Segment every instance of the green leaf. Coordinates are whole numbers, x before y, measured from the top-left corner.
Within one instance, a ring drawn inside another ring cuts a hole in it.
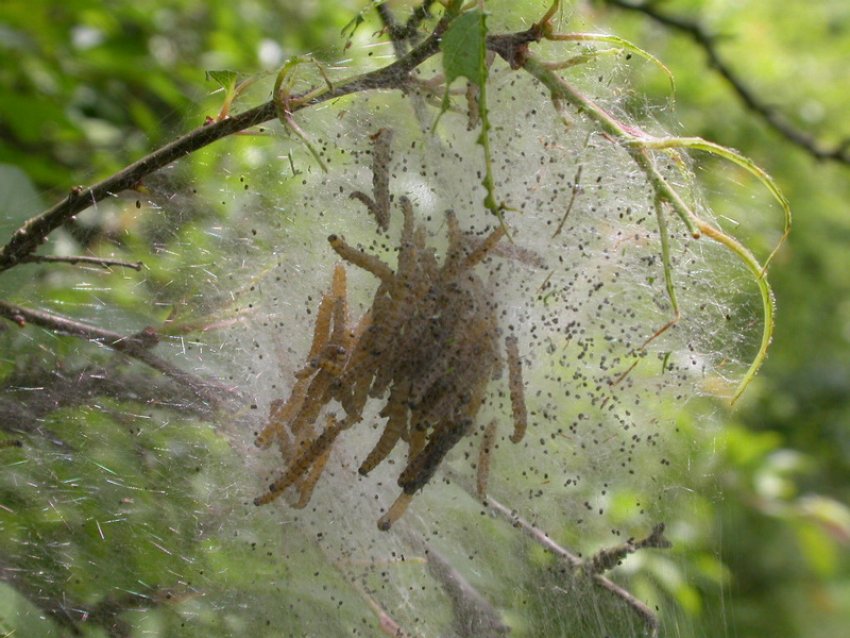
[[[447,88],[456,78],[465,77],[480,87],[486,82],[487,73],[485,60],[486,54],[486,37],[487,33],[484,14],[479,10],[473,10],[460,16],[451,23],[442,39],[440,46],[443,54],[443,66]]]
[[[225,91],[229,96],[235,91],[237,79],[237,73],[229,70],[206,70],[205,75],[207,81],[213,81],[219,84]]]
[[[486,85],[488,74],[486,59],[486,39],[487,35],[486,16],[483,11],[476,9],[463,14],[452,21],[441,41],[442,60],[446,87],[440,112],[434,125],[435,129],[440,118],[450,107],[449,93],[450,85],[458,78],[465,77],[473,84],[479,87],[478,99],[481,124],[481,132],[477,142],[484,151],[485,173],[481,183],[486,191],[484,206],[488,209],[504,224],[501,213],[504,206],[497,202],[495,195],[495,183],[493,175],[489,136],[490,127],[486,94]],[[456,3],[449,6],[450,11]]]

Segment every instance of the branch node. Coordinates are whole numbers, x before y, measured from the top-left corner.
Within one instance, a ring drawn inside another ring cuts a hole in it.
[[[664,536],[665,526],[662,522],[653,527],[652,532],[644,538],[637,541],[630,539],[618,546],[601,550],[588,559],[582,562],[581,568],[589,575],[602,574],[621,564],[627,556],[641,549],[649,548],[664,549],[672,547],[672,543]]]

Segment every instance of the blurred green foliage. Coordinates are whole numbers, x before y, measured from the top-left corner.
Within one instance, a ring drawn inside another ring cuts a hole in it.
[[[723,493],[723,501],[715,506],[714,536],[723,542],[723,560],[732,570],[725,610],[712,610],[717,617],[727,614],[730,630],[744,636],[836,636],[845,631],[850,614],[850,567],[847,505],[850,499],[850,344],[846,240],[850,231],[850,166],[813,160],[806,152],[787,143],[738,102],[728,85],[707,67],[704,53],[686,36],[673,33],[641,15],[603,8],[604,2],[594,3],[612,30],[648,48],[669,65],[677,80],[676,121],[667,125],[737,148],[760,164],[779,181],[794,209],[795,227],[770,274],[777,297],[778,323],[770,356],[758,380],[724,430],[704,444],[721,452],[713,469]],[[850,6],[841,1],[806,3],[671,1],[655,4],[660,11],[697,21],[717,36],[720,55],[767,105],[782,112],[793,125],[830,147],[850,138],[843,63],[850,54]],[[664,81],[648,73],[640,88],[661,97],[667,93]],[[714,192],[711,205],[721,212],[729,192]]]
[[[670,97],[668,80],[651,65],[634,64],[633,102],[675,133],[698,135],[743,151],[775,177],[793,204],[796,229],[770,270],[779,308],[778,326],[768,362],[734,414],[723,414],[723,427],[706,428],[680,413],[682,454],[690,460],[677,506],[688,513],[677,523],[675,556],[634,556],[632,589],[687,621],[680,635],[833,638],[850,626],[850,399],[850,252],[850,166],[818,162],[776,135],[738,101],[692,41],[637,13],[620,11],[599,0],[565,8],[578,24],[603,25],[662,59],[676,78],[675,115],[661,108]],[[62,635],[81,625],[74,603],[92,616],[85,635],[120,635],[130,626],[164,635],[264,634],[263,624],[273,616],[294,635],[328,625],[324,582],[301,594],[299,609],[284,608],[251,620],[218,606],[212,611],[185,592],[239,589],[262,609],[276,609],[278,592],[258,585],[257,573],[284,579],[287,570],[309,569],[315,548],[282,546],[273,516],[263,512],[243,539],[237,514],[214,511],[211,518],[232,530],[232,543],[214,547],[197,521],[182,514],[217,505],[207,486],[226,484],[226,473],[239,471],[222,442],[202,420],[184,415],[156,432],[140,427],[131,408],[106,398],[95,405],[43,411],[37,425],[6,424],[6,430],[35,432],[26,449],[0,448],[0,573],[10,587],[0,591],[0,634]],[[346,42],[341,31],[368,3],[181,0],[146,2],[31,2],[7,0],[0,5],[0,228],[5,236],[45,204],[56,200],[76,184],[101,179],[217,113],[222,97],[204,71],[227,69],[246,75],[275,70],[288,56],[307,52],[332,60]],[[794,125],[830,145],[850,137],[850,115],[846,98],[846,60],[850,58],[850,5],[843,0],[776,2],[769,0],[671,0],[656,4],[665,12],[693,19],[720,36],[719,53],[766,102],[781,110]],[[168,238],[136,218],[88,225],[84,216],[57,241],[119,246],[128,260],[146,257],[153,246],[194,246],[187,263],[214,266],[213,239],[193,224],[217,211],[184,210],[187,219],[169,225]],[[1,336],[0,383],[27,369],[48,372],[106,360],[93,349],[83,357],[74,340],[43,334],[26,338],[7,328]],[[1,296],[85,313],[91,293],[68,285],[71,279],[44,266],[3,274]],[[184,299],[186,293],[168,288],[171,264],[165,256],[144,277],[128,274],[103,294],[126,315],[142,317],[152,303]],[[725,186],[730,170],[697,160],[715,210],[732,218],[764,198],[758,187],[737,174],[744,184]],[[159,560],[172,554],[184,557],[182,616],[164,612],[134,619],[127,611],[174,594],[158,582],[165,567]],[[757,246],[769,251],[776,223],[768,218],[747,221]],[[552,574],[544,559],[514,584],[519,591],[531,591]],[[150,526],[144,534],[179,541],[159,547],[135,548],[132,523]],[[213,179],[219,158],[195,165],[193,179]],[[124,571],[105,573],[88,556],[134,565]],[[37,499],[21,497],[21,484],[36,486]],[[380,29],[373,13],[358,33]],[[157,498],[165,481],[171,497],[167,508]],[[113,591],[126,591],[126,601],[102,596]],[[544,3],[530,2],[526,10],[534,16]],[[400,15],[413,3],[393,2]],[[195,603],[196,622],[185,624]],[[542,615],[550,601],[537,599]]]

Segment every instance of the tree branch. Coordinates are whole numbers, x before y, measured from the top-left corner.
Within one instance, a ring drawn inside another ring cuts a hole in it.
[[[95,263],[105,267],[109,265],[137,268],[139,264],[88,257],[45,257],[32,254],[54,230],[72,219],[74,215],[103,200],[125,190],[135,188],[152,173],[220,139],[277,118],[277,104],[272,100],[237,115],[204,125],[167,144],[91,187],[76,187],[62,200],[42,213],[26,221],[0,250],[0,273],[21,263],[56,261]],[[224,396],[236,396],[233,391],[183,371],[151,352],[151,348],[157,344],[158,336],[153,329],[146,329],[135,335],[124,335],[51,313],[26,308],[0,300],[0,315],[23,327],[29,323],[54,331],[94,341],[139,360],[188,388],[202,401],[217,408],[225,405]],[[356,92],[385,89],[405,90],[410,82],[410,73],[423,62],[438,52],[440,39],[449,22],[444,18],[435,27],[431,34],[402,57],[386,67],[337,83],[322,91],[310,89],[289,99],[290,113]],[[517,47],[538,38],[524,33],[492,36],[488,40],[488,45],[509,60],[514,58]],[[432,2],[425,1],[412,15],[403,29],[415,32],[420,22],[428,16]]]
[[[510,634],[510,629],[504,622],[497,608],[481,594],[451,562],[420,534],[407,526],[400,531],[406,542],[414,551],[424,554],[428,572],[440,586],[451,601],[454,618],[452,635],[461,638],[476,638],[480,636],[495,637]]]
[[[56,367],[22,366],[6,379],[0,389],[0,430],[16,435],[23,434],[41,436],[62,447],[61,434],[46,430],[43,424],[44,418],[55,410],[81,405],[90,405],[100,396],[122,401],[132,401],[143,405],[163,407],[192,417],[210,419],[213,409],[209,403],[197,400],[197,396],[188,388],[171,382],[161,375],[151,374],[138,367],[131,369],[127,366],[114,365],[117,360],[100,366],[92,365],[69,370]]]
[[[40,214],[26,221],[0,250],[0,272],[13,267],[28,258],[46,239],[50,233],[80,212],[97,203],[122,191],[136,187],[150,174],[220,139],[266,122],[278,118],[278,104],[272,100],[234,116],[201,126],[142,158],[115,174],[90,187],[74,187],[67,197]],[[409,84],[411,71],[438,52],[442,35],[449,24],[444,17],[435,27],[431,34],[402,58],[383,68],[335,84],[327,90],[310,89],[299,95],[290,96],[288,101],[290,114],[311,106],[353,93],[382,89],[404,90]],[[537,24],[525,32],[487,36],[487,47],[502,57],[514,68],[520,68],[529,43],[540,40],[542,34]]]
[[[409,18],[405,26],[401,26],[395,18],[387,3],[383,2],[377,5],[376,10],[391,40],[396,58],[403,59],[407,54],[409,45],[415,45],[418,39],[418,27],[422,20],[430,16],[429,9],[434,0],[426,0],[416,8]],[[422,130],[427,131],[429,126],[427,110],[424,98],[420,94],[412,92],[410,96],[413,110]]]
[[[828,146],[811,134],[796,127],[780,112],[757,96],[751,88],[723,61],[718,52],[716,42],[717,38],[709,33],[699,23],[677,16],[673,16],[659,11],[652,2],[633,3],[627,0],[602,0],[607,4],[628,11],[638,12],[669,28],[687,35],[703,50],[708,60],[708,65],[720,75],[744,104],[747,109],[754,113],[771,128],[791,143],[802,149],[817,160],[827,160],[850,165],[850,138],[846,139],[834,146]]]
[[[620,599],[633,610],[645,622],[650,638],[658,637],[659,623],[657,618],[650,608],[628,591],[594,569],[593,559],[607,551],[604,550],[590,559],[590,563],[552,540],[546,533],[523,518],[514,510],[507,507],[488,494],[482,502],[478,497],[476,491],[467,480],[451,469],[446,469],[444,473],[448,479],[459,486],[468,494],[507,522],[513,527],[520,530],[536,543],[566,563],[574,574],[587,576],[597,586]],[[627,545],[630,547],[621,557],[644,547],[665,547],[667,542],[663,535],[664,525],[657,525],[647,538]],[[621,546],[608,552],[615,553],[623,547]]]
[[[595,554],[588,560],[584,561],[583,565],[586,571],[591,574],[600,574],[610,570],[619,565],[629,555],[641,549],[649,548],[666,549],[672,546],[670,542],[664,535],[665,525],[661,523],[655,526],[650,534],[644,538],[637,541],[630,539],[623,544],[601,550]]]
[[[517,514],[515,510],[510,509],[488,495],[485,504],[489,509],[499,515],[513,526],[521,530],[530,538],[545,549],[566,562],[572,569],[585,571],[596,585],[617,597],[634,610],[637,615],[644,621],[651,637],[655,638],[658,634],[659,624],[656,615],[641,601],[628,591],[601,574],[588,570],[584,570],[585,562],[577,555],[559,545],[544,532],[533,525]]]
[[[72,189],[68,196],[44,212],[30,219],[15,232],[0,252],[0,271],[11,268],[33,253],[46,239],[50,233],[78,213],[106,198],[136,186],[147,176],[169,164],[190,154],[220,139],[277,118],[277,105],[273,99],[265,103],[234,116],[197,128],[128,166],[117,173],[88,188],[80,187]],[[342,82],[310,99],[301,101],[297,95],[290,98],[292,112],[356,92],[381,89],[404,89],[409,81],[409,73],[425,60],[437,53],[441,36],[447,25],[442,20],[430,36],[401,59],[385,67]],[[305,96],[315,91],[311,89],[301,95]]]
[[[376,10],[383,24],[386,31],[389,35],[397,58],[401,58],[407,53],[405,41],[409,37],[404,28],[399,25],[385,1],[377,5]]]
[[[455,633],[461,638],[476,638],[480,636],[488,636],[492,637],[508,635],[511,630],[503,621],[497,609],[469,583],[467,579],[439,552],[432,546],[427,546],[427,563],[428,571],[434,579],[438,581],[451,602],[453,608]]]
[[[160,341],[157,333],[151,328],[146,328],[133,335],[125,335],[44,311],[30,309],[0,300],[0,315],[22,327],[29,323],[46,328],[54,332],[75,336],[98,343],[136,359],[155,369],[189,389],[201,400],[217,408],[225,408],[230,400],[238,397],[235,390],[225,387],[216,382],[206,380],[184,371],[150,351]]]
[[[20,260],[21,262],[34,263],[67,263],[73,265],[79,264],[77,263],[98,265],[107,270],[112,266],[122,267],[140,271],[143,266],[143,262],[128,262],[124,260],[77,255],[73,256],[55,256],[29,255]]]
[[[417,34],[419,25],[430,16],[430,9],[436,0],[423,0],[412,12],[404,26],[400,25],[395,19],[390,10],[386,2],[381,2],[376,8],[379,15],[388,33],[395,44],[400,41],[411,39]]]

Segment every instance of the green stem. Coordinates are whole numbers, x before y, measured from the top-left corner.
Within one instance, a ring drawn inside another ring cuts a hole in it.
[[[736,401],[755,376],[765,360],[774,329],[774,296],[765,276],[766,265],[761,265],[749,250],[735,238],[702,220],[682,198],[657,168],[650,151],[682,147],[709,152],[722,157],[744,168],[756,176],[778,200],[785,211],[785,236],[790,228],[791,216],[787,201],[771,178],[751,161],[733,150],[696,138],[655,138],[638,129],[621,123],[603,108],[584,95],[544,64],[529,54],[524,61],[523,68],[550,90],[554,102],[566,102],[595,121],[603,132],[621,144],[647,176],[655,191],[657,203],[668,202],[696,240],[703,234],[732,252],[751,273],[758,287],[762,302],[764,323],[760,346],[747,371],[733,394],[732,403]],[[665,266],[665,280],[673,307],[678,306],[672,286],[671,267],[668,262]],[[662,258],[667,253],[665,225],[660,224],[662,239]]]

